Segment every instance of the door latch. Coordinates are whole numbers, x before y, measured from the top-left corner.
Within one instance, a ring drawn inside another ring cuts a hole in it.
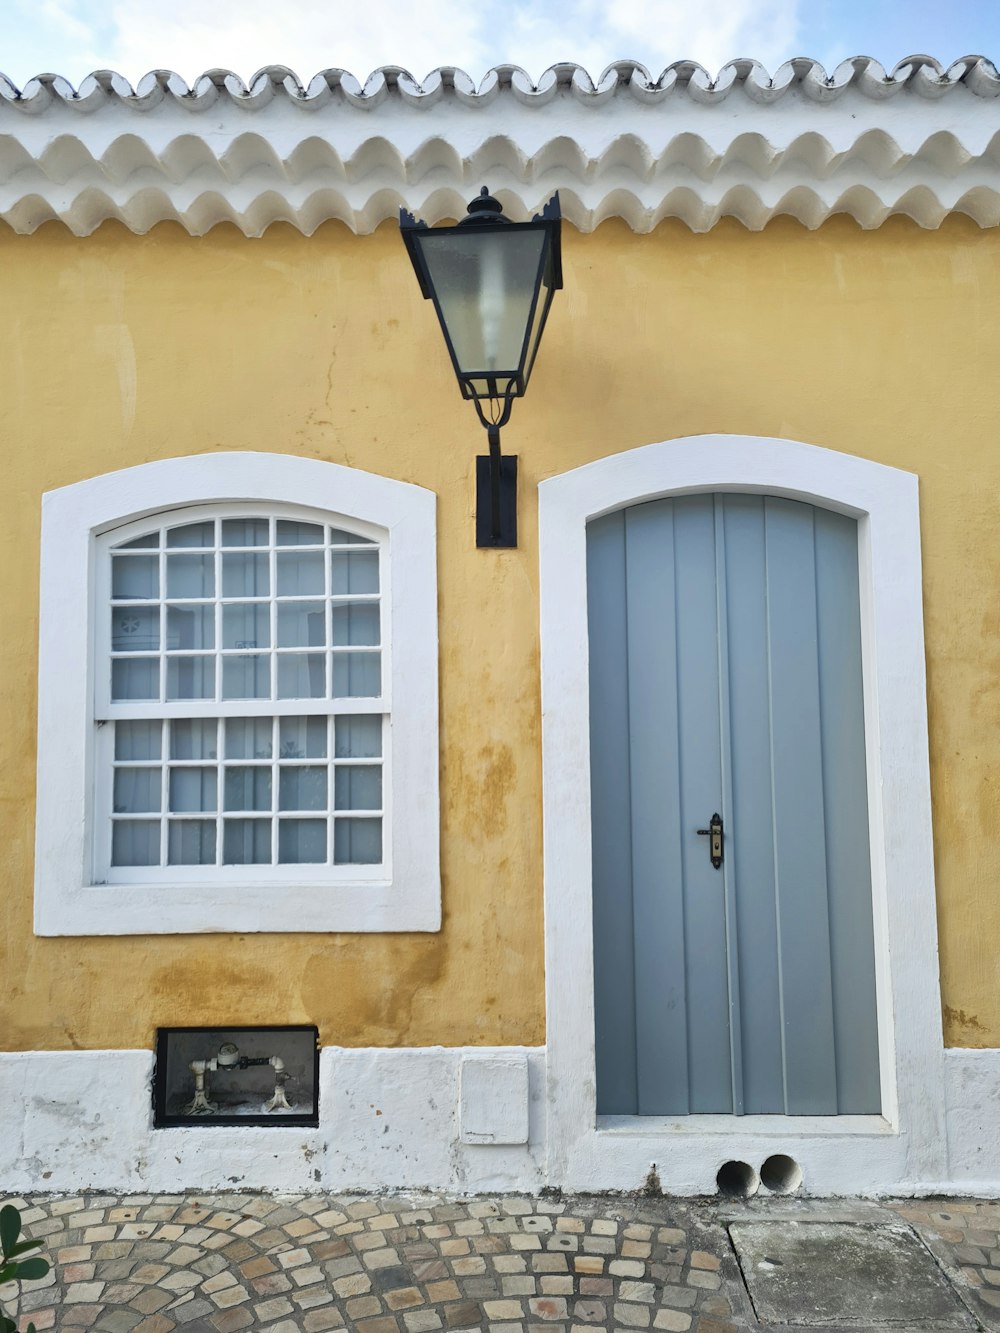
[[[724,837],[723,822],[721,817],[717,811],[711,817],[708,828],[696,830],[698,835],[708,837],[711,864],[716,870],[720,869],[723,861],[723,851]]]

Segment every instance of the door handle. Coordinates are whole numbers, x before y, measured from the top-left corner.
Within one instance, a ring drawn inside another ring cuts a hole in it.
[[[697,835],[709,837],[709,848],[711,864],[716,870],[720,869],[723,861],[724,832],[722,817],[716,812],[711,817],[708,828],[697,830]]]

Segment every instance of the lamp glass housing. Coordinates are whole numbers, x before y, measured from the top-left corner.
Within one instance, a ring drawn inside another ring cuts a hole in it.
[[[470,218],[453,227],[429,228],[404,213],[401,218],[402,233],[425,297],[433,300],[463,396],[468,399],[510,399],[524,394],[554,292],[562,285],[559,246],[559,208],[555,197],[540,216],[527,223],[512,223],[496,215],[483,222]]]

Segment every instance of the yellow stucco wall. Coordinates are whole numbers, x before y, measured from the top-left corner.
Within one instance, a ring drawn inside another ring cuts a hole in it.
[[[654,440],[712,431],[783,436],[843,450],[920,473],[935,835],[946,1042],[953,1045],[1000,1046],[1000,451],[999,447],[1000,235],[956,217],[934,233],[895,218],[873,233],[838,218],[814,234],[783,220],[754,235],[729,222],[700,237],[671,222],[642,238],[611,221],[589,237],[564,229],[565,291],[557,298],[530,393],[516,408],[503,444],[521,457],[520,548],[508,553],[474,549],[472,459],[485,442],[471,408],[460,401],[430,307],[422,302],[393,224],[364,239],[330,223],[308,239],[281,225],[252,241],[223,226],[198,240],[167,224],[140,238],[111,223],[83,240],[52,223],[30,238],[1,232],[0,413],[4,462],[0,665],[5,755],[0,771],[1,920],[7,955],[0,997],[0,1046],[10,1049],[149,1047],[156,1024],[317,1022],[325,1044],[542,1043],[544,1035],[537,603],[536,482],[580,463]],[[39,503],[41,492],[111,469],[174,455],[225,449],[273,450],[345,463],[429,487],[439,496],[443,930],[436,936],[248,936],[223,949],[220,936],[34,939],[31,922]]]

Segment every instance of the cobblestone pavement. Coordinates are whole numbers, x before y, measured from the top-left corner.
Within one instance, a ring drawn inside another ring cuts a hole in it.
[[[597,1329],[729,1333],[760,1329],[726,1229],[731,1220],[779,1218],[904,1223],[919,1235],[968,1311],[968,1327],[1000,1331],[1000,1203],[938,1200],[880,1203],[769,1199],[744,1203],[656,1198],[502,1197],[452,1201],[436,1196],[280,1197],[235,1195],[34,1197],[12,1200],[22,1211],[26,1234],[43,1238],[53,1271],[3,1308],[39,1329],[100,1330],[109,1333],[236,1333],[244,1329],[284,1333],[317,1333],[346,1327],[364,1333],[422,1333],[488,1329],[488,1333],[579,1333]],[[0,1288],[0,1301],[16,1293]]]

